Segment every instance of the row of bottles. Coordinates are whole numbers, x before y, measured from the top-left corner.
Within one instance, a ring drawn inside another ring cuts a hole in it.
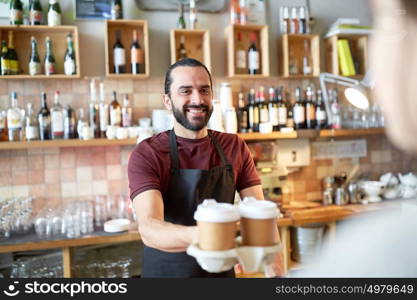
[[[328,127],[327,121],[327,117],[321,91],[315,92],[311,87],[307,87],[303,94],[300,88],[296,88],[295,93],[295,103],[293,104],[286,99],[286,94],[283,87],[270,87],[268,91],[268,98],[267,100],[265,88],[261,86],[258,91],[251,89],[247,96],[247,101],[245,101],[245,97],[243,93],[239,93],[237,116],[238,132],[244,133],[249,132],[259,132],[260,123],[271,123],[273,131],[278,131],[284,128],[305,129],[323,129]]]
[[[30,0],[28,10],[28,21],[29,25],[42,25],[44,22],[43,12],[40,0]],[[62,24],[61,17],[61,10],[60,5],[58,0],[49,0],[49,4],[48,8],[46,25],[51,26],[59,26]],[[11,0],[9,8],[10,10],[9,18],[12,25],[24,25],[23,15],[24,16],[23,8],[22,0]]]
[[[303,6],[299,7],[289,7],[285,6],[280,8],[280,27],[281,33],[286,34],[306,34],[310,33],[309,18],[309,12],[307,8]]]
[[[85,139],[85,136],[98,138],[105,137],[106,130],[108,125],[126,127],[132,126],[132,110],[127,95],[125,95],[122,107],[117,100],[117,93],[113,91],[113,98],[110,104],[107,104],[104,99],[103,87],[101,85],[100,103],[98,103],[96,97],[91,94],[88,115],[85,113],[84,108],[78,108],[77,115],[70,105],[62,106],[59,99],[60,95],[59,91],[54,92],[54,105],[49,109],[47,102],[47,97],[46,93],[41,93],[41,107],[38,113],[35,114],[32,103],[28,103],[26,111],[19,107],[16,92],[11,92],[11,104],[7,111],[0,111],[0,141],[8,141],[64,139],[71,139],[76,138]]]
[[[250,33],[249,37],[250,41],[250,46],[246,50],[242,40],[242,32],[238,31],[237,33],[236,46],[236,63],[235,61],[236,69],[236,74],[248,74],[252,75],[260,73],[260,52],[256,44],[257,40],[257,36],[255,32]]]
[[[136,74],[145,73],[144,51],[139,42],[139,35],[138,30],[133,30],[132,33],[133,37],[131,46],[130,47],[130,55],[131,59],[130,74]],[[128,72],[126,64],[126,52],[125,48],[122,43],[121,38],[121,31],[117,29],[116,34],[116,39],[115,43],[113,47],[113,72],[116,74],[122,74]]]
[[[45,47],[46,51],[43,60],[41,61],[38,51],[38,42],[35,37],[32,36],[30,41],[31,45],[31,53],[28,64],[29,75],[33,76],[42,74],[49,75],[47,76],[56,74],[56,62],[52,47],[52,41],[49,36],[45,38]],[[13,31],[9,31],[9,41],[8,45],[3,39],[0,54],[0,65],[1,70],[0,75],[18,75],[20,72],[18,56],[14,47],[13,38]],[[76,75],[76,60],[73,40],[71,34],[68,34],[67,39],[67,48],[64,57],[64,71],[65,75]],[[42,63],[43,62],[44,68],[44,72],[42,72]]]
[[[189,29],[197,29],[198,23],[197,15],[196,2],[195,0],[190,0],[189,3],[190,8],[189,13]],[[180,29],[186,29],[187,27],[184,15],[184,6],[183,2],[178,4],[179,10],[178,8],[179,13],[177,21],[177,28]]]

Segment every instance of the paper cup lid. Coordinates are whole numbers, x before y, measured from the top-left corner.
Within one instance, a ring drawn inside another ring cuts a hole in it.
[[[198,205],[197,209],[194,214],[194,218],[196,221],[207,222],[220,222],[218,223],[233,222],[239,220],[240,216],[236,208],[232,204],[226,203],[219,203],[213,199],[204,200],[202,204]]]
[[[246,197],[240,202],[239,207],[239,212],[241,217],[253,219],[271,219],[279,217],[279,210],[276,204],[270,201],[264,200],[257,200],[252,197]]]

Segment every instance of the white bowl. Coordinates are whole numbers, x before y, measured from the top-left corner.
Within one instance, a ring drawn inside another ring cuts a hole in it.
[[[112,219],[114,220],[110,220],[104,223],[104,231],[112,233],[126,231],[129,229],[130,223],[131,223],[129,219]]]
[[[379,181],[362,181],[364,182],[360,182],[360,186],[364,191],[367,195],[374,196],[379,195],[382,191],[385,185]]]

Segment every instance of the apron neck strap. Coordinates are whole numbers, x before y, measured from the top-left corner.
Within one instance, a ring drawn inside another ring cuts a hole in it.
[[[176,136],[174,131],[173,129],[169,131],[169,135],[170,153],[172,168],[170,169],[179,169],[179,158],[177,145]],[[214,137],[210,131],[208,131],[208,135],[210,138],[222,162],[225,166],[231,166],[224,153],[216,138]]]

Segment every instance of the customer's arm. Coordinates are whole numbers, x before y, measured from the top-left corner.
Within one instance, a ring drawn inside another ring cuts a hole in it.
[[[196,226],[187,226],[179,225],[167,222],[164,221],[164,208],[162,195],[159,190],[148,190],[137,195],[133,201],[133,206],[137,217],[139,230],[142,239],[145,245],[167,252],[178,252],[185,251],[188,246],[193,242],[197,234],[197,230]]]

